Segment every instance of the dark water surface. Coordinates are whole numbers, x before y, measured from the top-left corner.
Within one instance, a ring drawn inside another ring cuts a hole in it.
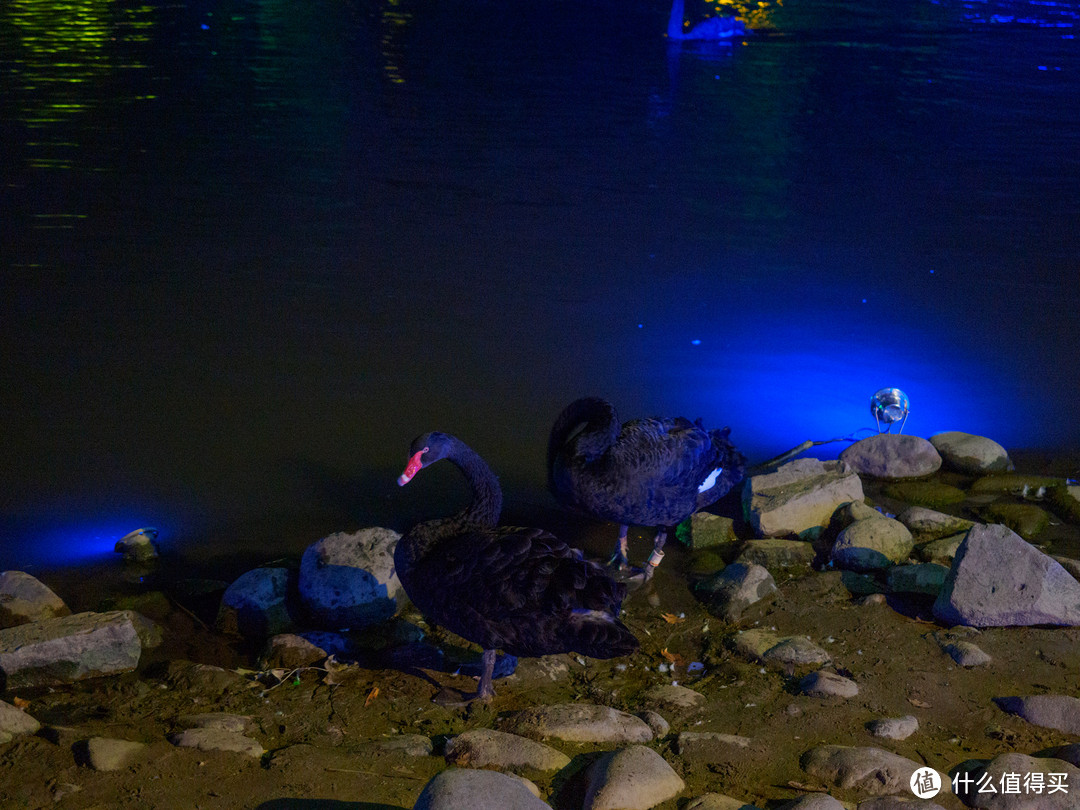
[[[74,562],[82,554],[110,554],[116,537],[143,524],[160,527],[167,548],[204,559],[293,553],[327,532],[377,523],[401,529],[463,495],[451,470],[427,473],[404,491],[393,485],[412,436],[432,428],[454,432],[476,447],[503,478],[509,514],[554,506],[543,491],[545,435],[560,408],[581,394],[603,394],[627,417],[677,413],[727,425],[752,461],[871,426],[868,397],[881,386],[901,386],[912,398],[909,433],[961,430],[988,435],[1009,447],[1064,453],[1080,448],[1080,43],[1080,2],[770,0],[745,6],[756,35],[729,47],[669,49],[664,1],[582,2],[131,2],[7,0],[0,7],[3,268],[0,283],[0,569]]]

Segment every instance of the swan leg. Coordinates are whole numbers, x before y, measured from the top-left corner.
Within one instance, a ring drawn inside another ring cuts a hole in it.
[[[607,564],[621,571],[629,567],[628,552],[628,525],[620,525],[620,531],[615,550],[613,555]]]
[[[649,559],[646,564],[644,572],[644,577],[647,582],[650,579],[659,565],[662,561],[664,555],[663,548],[666,542],[667,531],[664,527],[658,530],[654,543],[654,547]]]
[[[482,700],[489,700],[494,696],[493,679],[493,673],[496,660],[496,653],[495,649],[485,649],[482,655],[482,672],[476,697]]]

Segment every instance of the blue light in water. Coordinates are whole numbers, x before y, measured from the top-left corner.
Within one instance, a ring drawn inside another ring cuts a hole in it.
[[[691,344],[696,346],[701,344],[702,341],[699,339],[693,339],[692,341],[691,339]]]
[[[54,520],[48,517],[39,518],[36,526],[22,526],[17,529],[15,538],[1,549],[4,564],[0,569],[83,565],[95,562],[104,562],[113,558],[120,561],[120,555],[115,552],[115,543],[129,533],[144,526],[155,525],[160,531],[156,545],[161,546],[161,539],[170,536],[174,533],[162,527],[161,522],[150,519],[146,514],[130,514],[119,517],[111,516],[95,519],[91,516],[84,523],[68,519]]]

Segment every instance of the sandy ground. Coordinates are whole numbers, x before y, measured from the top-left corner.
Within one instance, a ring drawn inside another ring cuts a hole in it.
[[[843,584],[840,572],[802,572],[790,578],[778,577],[779,595],[751,607],[736,626],[710,615],[694,595],[693,583],[715,563],[717,551],[694,552],[675,546],[652,584],[631,594],[625,606],[626,620],[643,642],[639,653],[614,661],[579,660],[574,655],[522,661],[515,675],[497,681],[494,702],[447,709],[431,701],[443,685],[466,689],[476,683],[464,676],[432,671],[350,667],[329,677],[316,667],[280,680],[257,674],[255,651],[211,631],[213,602],[146,597],[147,610],[165,629],[165,644],[146,653],[137,673],[15,695],[47,728],[0,747],[0,808],[411,808],[427,780],[447,766],[438,751],[445,738],[475,727],[495,727],[515,710],[540,704],[582,700],[640,712],[646,688],[674,679],[706,696],[704,706],[683,712],[661,711],[672,724],[672,735],[653,744],[688,784],[683,795],[658,807],[675,810],[700,793],[719,792],[771,809],[811,789],[827,789],[799,768],[800,754],[819,744],[878,746],[945,772],[965,760],[1012,752],[1030,753],[1076,740],[1060,732],[1035,727],[996,708],[992,697],[1041,693],[1078,694],[1080,628],[996,628],[980,631],[972,640],[994,659],[988,666],[962,670],[939,647],[928,603],[862,604]],[[857,697],[821,699],[798,694],[799,672],[770,670],[737,654],[731,646],[736,631],[753,627],[773,630],[780,635],[806,635],[831,653],[834,668],[854,679],[861,689]],[[177,748],[166,739],[182,714],[222,711],[250,717],[249,734],[269,752],[261,760],[243,754]],[[557,775],[528,773],[555,809],[577,810],[583,798],[583,770],[605,746],[550,742],[572,758],[572,766]],[[673,734],[686,729],[749,736],[754,744],[722,761],[698,764],[684,761],[673,748]],[[84,764],[79,742],[98,735],[148,743],[141,760],[117,772],[98,772]],[[865,727],[872,719],[912,714],[919,719],[920,731],[903,742],[873,738]],[[419,757],[378,750],[371,742],[415,733],[433,739],[435,754]],[[222,666],[227,672],[199,676],[180,660]],[[1076,545],[1077,527],[1057,526],[1055,543]],[[448,648],[461,642],[435,630],[428,640]],[[643,558],[650,542],[632,534],[632,553]],[[848,802],[867,797],[832,788],[830,794]],[[947,808],[961,808],[956,797],[941,795],[935,801]],[[606,539],[611,527],[596,527],[592,540]],[[686,671],[692,661],[704,664],[701,675]],[[74,603],[73,610],[100,607]]]

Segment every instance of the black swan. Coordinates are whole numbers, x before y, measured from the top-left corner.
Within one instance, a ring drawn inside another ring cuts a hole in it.
[[[728,40],[734,37],[746,36],[747,32],[745,25],[735,17],[723,15],[714,16],[706,19],[694,26],[688,31],[684,31],[683,25],[684,11],[684,0],[673,0],[671,11],[668,24],[667,35],[670,40]]]
[[[403,536],[397,544],[394,557],[397,574],[408,596],[426,618],[483,647],[482,673],[476,697],[487,699],[494,695],[492,677],[496,648],[516,656],[539,656],[572,651],[596,658],[610,658],[629,654],[639,647],[637,639],[617,617],[626,587],[612,579],[605,570],[542,529],[498,526],[503,496],[496,477],[483,459],[457,437],[434,431],[418,437],[410,447],[408,463],[397,483],[406,485],[420,469],[446,458],[463,472],[472,490],[472,502],[456,516],[419,523]]]
[[[700,424],[680,417],[635,419],[620,425],[613,404],[599,398],[589,397],[573,401],[558,417],[550,434],[547,459],[549,489],[563,505],[597,518],[620,523],[620,534],[612,563],[622,570],[628,569],[627,534],[629,525],[657,527],[654,549],[642,573],[645,580],[650,578],[662,559],[667,532],[673,526],[722,497],[743,478],[745,459],[728,440],[730,429],[707,430]]]

